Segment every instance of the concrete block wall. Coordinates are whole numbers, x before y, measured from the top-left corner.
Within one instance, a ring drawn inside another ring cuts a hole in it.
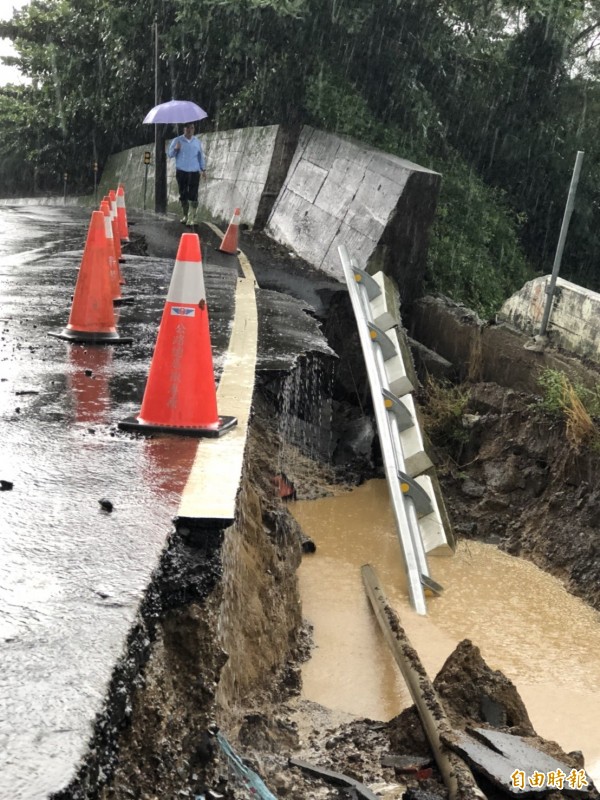
[[[282,157],[277,145],[281,138],[280,126],[270,126],[231,130],[206,135],[203,139],[207,161],[207,178],[199,197],[200,205],[210,217],[229,222],[236,206],[241,209],[241,222],[253,227],[257,224],[263,195],[268,189],[274,159],[279,162]],[[169,201],[177,203],[178,193],[175,178],[175,164],[173,159],[169,159],[168,170]]]
[[[572,353],[589,358],[600,364],[600,294],[558,278],[556,285],[556,291],[547,329],[547,333],[552,343]],[[509,323],[519,330],[535,335],[539,333],[547,298],[547,288],[550,282],[550,276],[546,275],[535,279],[525,284],[523,288],[504,303],[497,316],[498,321]]]
[[[236,206],[241,208],[241,223],[252,227],[265,221],[291,159],[290,147],[295,143],[293,136],[275,125],[200,134],[207,158],[207,180],[201,182],[199,197],[200,209],[204,217],[228,223]],[[145,208],[154,210],[154,165],[145,166],[143,162],[144,152],[151,151],[154,162],[154,143],[126,150],[110,157],[103,172],[99,190],[100,197],[120,182],[125,185],[126,205],[135,208],[144,208],[144,183],[147,169]],[[179,214],[178,192],[175,176],[174,159],[167,159],[167,172],[168,210]]]
[[[134,208],[144,208],[144,203],[149,210],[154,208],[154,163],[147,167],[144,163],[144,152],[149,150],[153,161],[154,157],[154,143],[136,147],[114,154],[109,157],[102,173],[98,189],[99,200],[106,195],[110,189],[116,189],[119,182],[124,185],[126,196],[126,206]],[[144,186],[147,182],[147,189],[144,201]]]
[[[429,230],[435,211],[441,178],[439,174],[410,162],[374,149],[353,140],[322,132],[306,126],[302,130],[287,177],[271,213],[266,230],[275,240],[290,247],[312,265],[341,280],[343,275],[337,249],[339,244],[345,244],[351,257],[362,267],[374,272],[380,270],[397,280],[403,303],[409,303],[419,295],[424,272]]]
[[[563,372],[573,381],[594,388],[600,380],[600,363],[589,360],[583,361],[573,352],[559,351],[551,347],[538,352],[525,348],[531,340],[530,335],[507,323],[492,325],[484,323],[474,312],[444,297],[426,297],[420,299],[413,305],[409,328],[410,334],[418,341],[452,364],[451,378],[458,380],[489,381],[520,391],[539,393],[540,389],[538,379],[545,369],[551,369]]]
[[[202,181],[199,198],[202,217],[228,224],[236,206],[241,208],[241,223],[253,227],[263,227],[267,222],[267,232],[276,240],[293,250],[313,266],[341,280],[343,276],[337,249],[343,243],[358,265],[374,273],[381,271],[393,278],[399,286],[403,305],[408,306],[421,294],[429,232],[435,211],[441,178],[437,173],[350,139],[322,132],[306,126],[299,130],[285,129],[279,125],[200,134],[207,156],[207,181]],[[144,208],[144,150],[154,150],[153,144],[134,148],[110,157],[102,176],[100,196],[120,182],[125,185],[127,206]],[[168,210],[179,213],[174,161],[167,160]],[[147,170],[145,208],[154,209],[154,168],[152,164]]]

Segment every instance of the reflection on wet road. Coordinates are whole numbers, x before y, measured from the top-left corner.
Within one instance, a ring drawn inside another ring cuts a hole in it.
[[[80,208],[0,207],[0,479],[14,482],[13,491],[0,492],[0,797],[40,798],[67,782],[86,743],[96,711],[151,572],[164,545],[198,442],[178,437],[137,438],[116,430],[117,421],[138,411],[174,260],[127,256],[121,270],[136,304],[119,309],[118,331],[134,337],[134,345],[115,348],[72,345],[46,336],[66,324],[90,213]],[[210,324],[217,374],[232,315],[226,300],[233,292],[236,270],[215,267],[204,257],[207,298],[219,310]],[[106,496],[114,505],[112,513],[104,512],[97,501]]]

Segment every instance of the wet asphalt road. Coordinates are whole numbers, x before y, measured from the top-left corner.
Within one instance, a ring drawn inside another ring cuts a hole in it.
[[[136,300],[117,309],[117,327],[122,336],[133,336],[133,345],[101,347],[74,345],[46,335],[66,326],[91,211],[75,207],[2,205],[0,211],[0,480],[13,482],[11,491],[0,491],[0,799],[37,800],[64,786],[70,779],[85,748],[110,675],[164,544],[195,454],[197,441],[181,437],[140,438],[117,430],[117,421],[138,412],[180,237],[186,229],[171,220],[156,220],[150,215],[130,215],[132,238],[145,237],[151,256],[125,254],[123,294]],[[315,321],[302,311],[313,299],[321,303],[321,287],[257,253],[253,264],[274,290],[257,291],[260,322],[258,369],[288,369],[302,348],[328,352]],[[237,258],[216,252],[219,241],[208,229],[200,230],[216,377],[220,374],[234,310],[232,300],[238,271]],[[108,514],[97,501],[107,497],[115,508]],[[285,283],[293,296],[280,294]]]
[[[42,798],[68,781],[87,741],[95,711],[99,709],[110,674],[164,543],[195,453],[196,441],[177,437],[137,438],[116,430],[117,421],[138,411],[175,258],[127,257],[121,269],[127,282],[122,293],[135,297],[135,304],[121,307],[117,324],[120,333],[133,336],[134,344],[115,347],[84,347],[53,339],[46,334],[66,325],[90,212],[81,208],[0,207],[0,479],[14,483],[13,490],[0,492],[0,798]],[[237,272],[236,264],[216,267],[204,261],[216,374],[227,342],[233,308],[231,303]],[[115,507],[111,514],[101,510],[98,500],[108,497]]]

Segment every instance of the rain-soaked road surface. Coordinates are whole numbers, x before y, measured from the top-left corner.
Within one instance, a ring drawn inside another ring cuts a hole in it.
[[[138,412],[180,237],[185,229],[175,222],[141,213],[131,228],[132,238],[146,237],[152,257],[125,254],[123,294],[136,302],[117,309],[119,333],[133,337],[133,344],[102,347],[74,345],[47,335],[66,326],[91,211],[74,207],[0,204],[0,480],[13,482],[13,490],[0,491],[0,799],[38,800],[68,783],[85,748],[96,712],[100,710],[106,686],[169,532],[196,452],[197,441],[181,437],[140,438],[117,430],[117,421]],[[258,370],[287,370],[303,348],[330,353],[314,319],[302,309],[319,303],[340,285],[312,273],[305,277],[293,262],[284,266],[258,248],[250,256],[264,290],[256,289],[259,314]],[[219,379],[231,329],[238,260],[215,250],[220,241],[204,226],[200,229],[215,371]],[[98,500],[108,498],[115,507],[111,514],[101,510]]]
[[[135,297],[135,303],[119,309],[118,330],[134,339],[133,346],[85,347],[50,338],[47,333],[65,326],[91,212],[78,208],[0,207],[0,480],[14,482],[12,491],[0,491],[0,797],[23,800],[43,797],[67,783],[85,746],[111,672],[168,533],[195,451],[196,441],[177,437],[137,438],[116,430],[117,421],[138,411],[176,253],[169,258],[125,256],[123,293]],[[228,338],[237,265],[236,259],[215,266],[205,254],[204,264],[216,373]],[[115,505],[112,513],[104,512],[97,501],[106,497]]]

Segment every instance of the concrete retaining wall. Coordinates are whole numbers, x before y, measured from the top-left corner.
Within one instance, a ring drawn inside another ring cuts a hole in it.
[[[263,227],[268,221],[267,232],[276,240],[293,250],[313,266],[341,280],[343,276],[337,248],[343,243],[360,266],[372,272],[382,271],[393,278],[400,288],[402,303],[409,306],[421,293],[429,231],[435,211],[441,178],[439,174],[355,141],[306,127],[299,131],[286,130],[279,125],[211,133],[201,136],[207,156],[207,181],[201,183],[200,208],[202,217],[228,223],[235,207],[241,207],[241,222],[251,227]],[[154,150],[153,144],[134,148],[110,157],[102,177],[100,196],[120,181],[125,185],[127,206],[144,208],[144,150]],[[168,211],[179,212],[173,159],[167,163]],[[147,168],[146,209],[154,209],[154,166]]]
[[[585,356],[600,363],[600,294],[591,291],[562,279],[557,278],[556,292],[547,330],[548,335],[552,343],[580,356]],[[527,283],[521,290],[506,301],[497,316],[498,321],[508,322],[516,328],[530,334],[539,333],[547,298],[546,291],[550,281],[550,276],[543,276]]]
[[[241,223],[251,226],[264,225],[288,167],[297,137],[275,125],[201,134],[207,160],[207,180],[201,183],[199,201],[202,217],[229,223],[235,207],[241,208]],[[101,196],[121,182],[125,185],[127,207],[144,208],[144,183],[147,168],[147,177],[145,207],[152,211],[154,207],[154,164],[146,168],[143,162],[144,152],[150,150],[154,161],[154,143],[126,150],[110,157],[103,173],[99,192]],[[180,213],[174,159],[167,159],[167,171],[168,211]]]
[[[448,377],[458,380],[490,381],[520,391],[540,393],[538,379],[544,370],[551,369],[563,372],[573,381],[594,388],[600,381],[600,364],[596,367],[589,363],[584,363],[576,356],[548,348],[539,353],[525,348],[531,340],[530,335],[504,323],[491,325],[482,322],[474,312],[446,298],[423,297],[413,306],[409,328],[410,334],[418,341],[451,363],[452,370]]]
[[[304,127],[285,182],[268,221],[267,231],[273,238],[291,248],[312,265],[341,280],[343,275],[337,248],[342,243],[360,266],[374,272],[381,270],[395,279],[399,286],[403,303],[410,303],[420,292],[424,271],[429,229],[435,211],[441,178],[439,174],[352,140]]]

